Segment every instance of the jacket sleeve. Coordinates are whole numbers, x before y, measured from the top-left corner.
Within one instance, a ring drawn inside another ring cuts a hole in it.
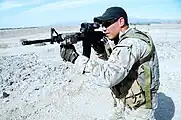
[[[91,59],[89,59],[83,56],[79,56],[75,63],[78,71],[83,71],[90,74],[90,80],[96,84],[103,87],[109,87],[109,88],[117,84],[123,80],[128,74],[131,69],[133,64],[140,59],[141,53],[142,55],[140,48],[144,46],[138,42],[141,40],[128,38],[127,39],[116,45],[116,46],[113,50],[108,60],[106,61],[102,61]]]

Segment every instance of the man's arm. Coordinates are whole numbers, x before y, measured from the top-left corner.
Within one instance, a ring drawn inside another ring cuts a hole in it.
[[[145,48],[145,52],[146,50],[147,44],[141,43],[143,42],[137,39],[127,38],[128,39],[124,40],[116,46],[116,47],[112,52],[108,60],[106,61],[99,62],[96,60],[92,60],[87,58],[83,56],[79,56],[75,63],[77,70],[87,73],[90,73],[90,77],[91,81],[100,86],[107,87],[111,87],[117,84],[123,80],[128,74],[131,69],[133,64],[140,59],[140,55],[144,52],[141,52],[140,48]],[[143,47],[144,44],[144,46],[146,45],[146,47]]]

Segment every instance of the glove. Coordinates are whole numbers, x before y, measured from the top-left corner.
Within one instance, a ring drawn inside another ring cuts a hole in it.
[[[94,46],[92,46],[95,51],[99,54],[101,54],[105,53],[105,47],[103,41],[97,41],[97,42],[92,45]]]
[[[107,54],[105,49],[105,45],[104,45],[103,41],[97,41],[97,43],[96,44],[92,44],[94,45],[92,46],[95,51],[96,51],[96,56],[97,54],[98,58],[105,60],[107,60],[108,59]]]
[[[74,63],[77,58],[79,55],[76,51],[74,45],[70,44],[71,45],[60,45],[60,56],[61,56],[63,60],[68,61]]]

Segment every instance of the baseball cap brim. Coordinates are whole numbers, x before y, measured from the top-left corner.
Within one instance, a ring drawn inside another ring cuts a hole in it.
[[[102,23],[103,22],[109,21],[115,18],[113,16],[112,18],[109,14],[109,16],[105,14],[101,15],[103,16],[99,16],[94,18],[94,22]]]

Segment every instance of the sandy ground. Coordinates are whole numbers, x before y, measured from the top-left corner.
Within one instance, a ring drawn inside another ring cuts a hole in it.
[[[21,38],[37,39],[50,37],[49,28],[34,28],[32,29],[20,30],[0,31],[0,120],[78,120],[104,120],[113,107],[113,101],[111,97],[109,89],[97,87],[89,82],[85,76],[78,75],[74,75],[73,64],[62,61],[59,55],[59,45],[57,44],[52,45],[48,44],[44,46],[37,46],[33,45],[29,46],[22,46],[19,41]],[[159,120],[181,120],[181,73],[180,75],[181,68],[181,62],[179,62],[181,58],[181,25],[144,25],[136,27],[142,30],[147,31],[151,34],[156,45],[160,63],[160,79],[161,83],[158,96],[159,104],[155,116]],[[58,32],[73,31],[79,30],[79,27],[70,27],[68,29],[57,27]],[[80,54],[82,51],[80,42],[75,46]]]

